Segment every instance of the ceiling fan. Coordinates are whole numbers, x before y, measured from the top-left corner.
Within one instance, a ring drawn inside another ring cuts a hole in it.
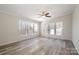
[[[46,17],[51,17],[50,12],[48,11],[41,11],[39,15],[38,13],[38,15]]]

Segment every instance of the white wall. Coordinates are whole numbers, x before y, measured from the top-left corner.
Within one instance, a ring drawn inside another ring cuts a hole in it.
[[[11,43],[18,41],[24,40],[26,38],[28,37],[22,36],[20,35],[19,30],[19,20],[20,18],[16,16],[11,15],[4,13],[0,12],[0,46],[3,45]],[[30,19],[25,19],[28,20]]]
[[[71,15],[67,15],[53,19],[51,21],[47,22],[43,22],[41,26],[42,26],[42,30],[41,28],[42,32],[41,31],[42,34],[40,35],[44,36],[48,37],[47,36],[49,37],[62,39],[69,40],[73,39],[72,38],[72,15],[70,14]],[[47,28],[46,24],[49,23],[56,22],[60,22],[61,20],[64,24],[64,26],[63,35],[61,36],[51,36],[53,35],[49,36],[46,32],[47,31],[46,28]],[[44,25],[45,23],[45,27]]]
[[[79,5],[77,5],[73,14],[73,18],[72,29],[72,37],[74,45],[78,52],[79,54]]]
[[[19,40],[18,39],[18,26],[17,28],[18,24],[17,25],[18,22],[18,18],[12,16],[2,13],[0,13],[0,17],[1,27],[1,31],[0,35],[1,35],[0,41],[0,45],[6,44],[12,42]]]

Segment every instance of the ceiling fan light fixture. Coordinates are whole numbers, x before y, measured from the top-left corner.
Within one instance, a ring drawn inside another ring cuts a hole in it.
[[[41,14],[37,14],[42,17],[42,16],[50,18],[48,17],[51,17],[51,12],[48,10],[44,10],[39,13]]]

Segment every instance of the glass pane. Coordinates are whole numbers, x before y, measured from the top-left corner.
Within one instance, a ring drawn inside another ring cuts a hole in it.
[[[38,32],[38,24],[34,24],[34,31],[35,33]]]
[[[34,24],[30,23],[28,25],[28,34],[33,34],[33,25]]]
[[[63,33],[63,22],[57,22],[56,25],[56,35],[62,35]]]
[[[53,23],[49,25],[50,27],[49,26],[50,30],[49,28],[50,34],[51,35],[55,35],[55,23]]]
[[[51,35],[54,35],[54,29],[51,29],[50,32]]]
[[[27,32],[27,25],[26,21],[22,20],[19,20],[19,30],[20,34],[21,34],[25,35]]]

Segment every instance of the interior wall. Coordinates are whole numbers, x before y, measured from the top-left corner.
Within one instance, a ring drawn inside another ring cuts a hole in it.
[[[78,52],[79,54],[79,5],[77,5],[73,14],[73,18],[72,27],[72,37],[74,45]]]
[[[1,35],[0,41],[0,45],[6,44],[12,42],[19,40],[18,39],[18,35],[17,31],[18,27],[17,29],[18,23],[17,25],[18,18],[16,18],[12,16],[2,13],[0,13],[0,17],[1,27],[1,31],[0,35]]]
[[[71,40],[72,38],[72,30],[71,32],[72,28],[72,14],[68,15],[67,15],[53,19],[48,22],[42,22],[41,25],[42,29],[41,27],[41,35],[45,37],[57,38],[60,39]],[[53,35],[49,35],[47,32],[47,24],[49,24],[55,22],[61,22],[62,21],[64,25],[63,34],[62,36],[58,36],[54,35],[53,37]]]
[[[1,27],[2,23],[2,20],[0,18],[0,40],[2,37],[2,25]]]
[[[1,13],[0,11],[0,46],[3,45],[15,42],[27,39],[28,37],[20,35],[19,30],[19,22],[20,18],[16,16],[10,15],[5,13]],[[25,20],[30,20],[28,18]],[[33,37],[35,36],[31,36],[29,37]],[[32,20],[32,22],[33,22],[33,21]],[[36,34],[36,36],[37,36],[37,35]]]

